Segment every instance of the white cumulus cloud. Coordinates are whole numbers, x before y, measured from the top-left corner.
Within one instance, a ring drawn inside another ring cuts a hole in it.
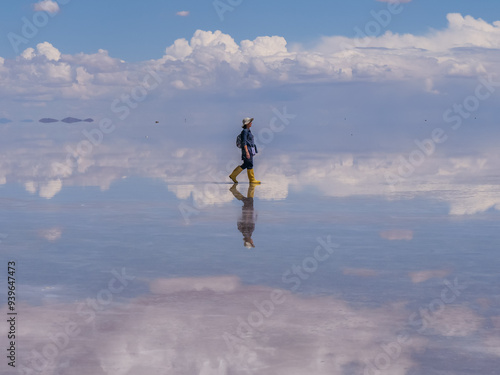
[[[53,14],[58,13],[60,10],[58,3],[54,1],[50,0],[44,0],[42,1],[34,4],[33,6],[35,11],[44,11]]]
[[[54,61],[59,61],[61,58],[61,52],[50,43],[48,42],[44,42],[42,43],[37,44],[37,50],[38,54],[44,56],[49,60]]]
[[[32,47],[28,48],[21,53],[21,57],[27,60],[32,60],[36,55],[35,51]]]

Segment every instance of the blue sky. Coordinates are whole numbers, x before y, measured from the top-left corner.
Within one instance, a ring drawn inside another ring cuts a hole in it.
[[[338,1],[317,0],[296,2],[281,1],[245,0],[223,15],[224,19],[220,19],[211,0],[178,0],[174,1],[150,0],[146,2],[109,0],[105,1],[89,0],[64,0],[68,3],[60,6],[61,10],[23,47],[35,47],[37,43],[48,41],[64,53],[72,54],[80,52],[93,53],[100,49],[108,50],[111,56],[133,62],[162,57],[165,48],[178,38],[190,38],[197,29],[216,31],[220,30],[230,35],[238,42],[244,39],[252,40],[259,36],[282,35],[289,43],[313,43],[318,37],[335,35],[354,36],[354,28],[365,25],[372,18],[371,11],[378,12],[387,8],[387,3],[372,0]],[[494,0],[469,1],[465,0],[416,0],[401,5],[405,10],[392,20],[387,29],[397,33],[423,34],[431,28],[439,29],[446,26],[446,14],[456,12],[469,15],[490,22],[494,21],[500,4]],[[34,13],[33,0],[4,0],[0,20],[3,36],[0,42],[0,57],[13,58],[15,54],[6,36],[9,31],[21,34],[22,17],[32,20]],[[180,11],[189,11],[189,16],[183,17],[175,14]]]

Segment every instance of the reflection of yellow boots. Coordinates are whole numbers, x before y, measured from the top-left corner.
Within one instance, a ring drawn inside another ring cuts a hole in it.
[[[237,166],[229,176],[234,183],[238,183],[238,180],[237,182],[236,177],[244,170],[239,166]]]
[[[231,188],[229,189],[235,198],[241,201],[242,200],[245,198],[237,189],[236,187],[237,185],[235,184],[237,183],[233,184]]]
[[[249,186],[247,194],[247,198],[254,198],[255,184],[249,184]]]
[[[254,170],[252,169],[247,169],[247,172],[250,185],[251,184],[260,184],[261,182],[255,179],[254,172]]]

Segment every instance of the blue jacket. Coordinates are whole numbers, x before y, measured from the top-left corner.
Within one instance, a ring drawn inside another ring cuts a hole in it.
[[[246,154],[244,146],[247,145],[248,150],[250,153],[250,155],[252,155],[251,148],[253,147],[255,151],[255,154],[258,153],[257,147],[254,141],[254,137],[250,129],[243,129],[242,132],[242,155]]]

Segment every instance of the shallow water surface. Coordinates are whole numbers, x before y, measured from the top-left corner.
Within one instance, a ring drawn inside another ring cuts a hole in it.
[[[132,374],[145,371],[152,374],[451,374],[462,373],[493,374],[499,366],[500,308],[498,297],[498,212],[492,208],[470,214],[455,214],[457,197],[466,194],[460,184],[446,189],[372,195],[335,196],[310,184],[259,186],[197,183],[172,183],[150,178],[126,178],[114,181],[106,191],[95,187],[67,186],[51,199],[37,197],[16,183],[2,186],[2,246],[4,258],[16,261],[17,307],[19,314],[18,363],[25,373],[64,374]]]

